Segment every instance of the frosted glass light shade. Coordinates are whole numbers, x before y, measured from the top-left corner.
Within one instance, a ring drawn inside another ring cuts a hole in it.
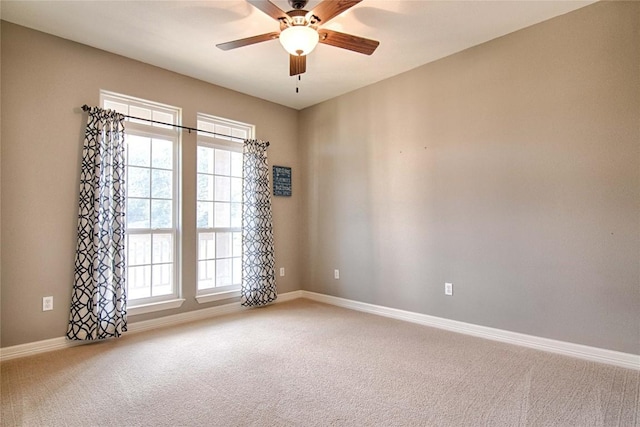
[[[317,31],[307,26],[292,26],[283,30],[280,34],[279,39],[282,45],[291,55],[302,56],[309,54],[316,46],[319,40],[319,35]]]

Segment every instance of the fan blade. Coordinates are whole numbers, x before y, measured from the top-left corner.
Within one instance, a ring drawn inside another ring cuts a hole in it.
[[[379,41],[364,38],[352,35],[326,29],[318,29],[319,37],[319,42],[325,44],[357,52],[368,55],[370,55],[375,51],[379,44]]]
[[[305,73],[306,69],[306,56],[302,56],[290,55],[290,76],[292,76],[300,74]]]
[[[320,23],[323,25],[336,16],[359,3],[359,2],[363,0],[324,0],[310,12],[306,16],[314,15],[320,19]]]
[[[281,10],[278,6],[267,0],[247,0],[248,4],[249,3],[274,19],[277,20],[283,19],[288,20],[289,18],[285,11]]]
[[[223,50],[229,50],[253,44],[271,40],[279,38],[279,32],[272,32],[270,33],[264,34],[251,37],[228,42],[222,43],[215,45],[219,48]]]

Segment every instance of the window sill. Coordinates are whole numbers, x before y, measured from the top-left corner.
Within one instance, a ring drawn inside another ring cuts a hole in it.
[[[240,289],[209,294],[196,296],[197,302],[201,304],[216,301],[238,297],[240,296],[240,290]]]
[[[164,301],[160,302],[141,305],[135,306],[127,309],[127,315],[137,315],[159,311],[171,309],[178,308],[184,303],[185,299],[174,299],[172,300]]]

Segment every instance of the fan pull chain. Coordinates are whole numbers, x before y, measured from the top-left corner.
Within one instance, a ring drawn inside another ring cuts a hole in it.
[[[299,75],[297,76],[296,87],[296,93],[299,93],[299,83],[301,79],[301,75]]]

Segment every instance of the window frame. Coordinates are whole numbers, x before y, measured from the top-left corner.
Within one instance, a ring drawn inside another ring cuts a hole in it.
[[[238,232],[242,233],[242,225],[239,227],[199,227],[196,220],[196,299],[199,303],[203,303],[236,297],[240,296],[241,283],[237,285],[230,285],[201,289],[199,288],[200,268],[200,262],[203,261],[200,256],[200,233],[207,233],[230,232]],[[229,127],[231,136],[235,136],[233,130],[239,130],[246,133],[246,138],[239,137],[245,139],[251,139],[255,134],[255,126],[250,124],[235,121],[202,113],[198,113],[197,118],[197,125],[198,129],[212,125],[225,127]],[[234,138],[229,138],[222,135],[214,135],[204,132],[197,132],[197,149],[203,147],[228,151],[233,152],[243,153],[243,146],[242,142],[234,142]],[[199,200],[196,190],[196,215],[198,215],[197,203],[205,200]],[[196,167],[196,189],[197,187],[197,180],[200,173]],[[196,165],[198,164],[198,158],[196,153]]]
[[[139,229],[126,227],[127,244],[130,235],[137,235],[172,234],[172,280],[173,288],[171,294],[156,296],[152,296],[131,300],[127,282],[127,315],[134,315],[180,307],[185,300],[182,297],[183,290],[182,283],[182,222],[181,218],[182,204],[181,196],[182,192],[181,148],[182,138],[180,129],[176,127],[141,121],[126,117],[125,132],[125,144],[127,135],[168,140],[172,143],[172,211],[173,221],[171,228],[150,227]],[[100,105],[105,105],[105,101],[119,103],[129,107],[145,108],[165,114],[170,114],[175,125],[180,125],[182,112],[180,108],[106,91],[100,91]],[[127,183],[129,171],[127,163],[125,181]],[[149,264],[153,272],[153,258]],[[153,200],[152,194],[149,194],[148,200]],[[153,168],[151,164],[148,169],[152,172]],[[134,115],[127,112],[126,115]],[[126,250],[130,250],[127,245]]]

